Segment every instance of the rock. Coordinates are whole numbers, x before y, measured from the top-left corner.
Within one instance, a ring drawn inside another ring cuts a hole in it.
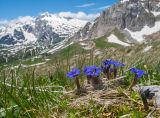
[[[88,37],[85,37],[89,35],[89,31],[92,26],[92,23],[88,22],[85,26],[76,33],[74,34],[74,36],[71,38],[72,40],[82,40],[82,39],[87,39]],[[74,37],[74,38],[73,37]],[[72,38],[73,38],[73,39]]]
[[[65,39],[63,38],[65,37],[59,37],[61,36],[51,30],[54,28],[46,24],[49,22],[39,19],[38,17],[35,21],[35,28],[34,32],[35,36],[39,39],[38,40],[40,43],[48,45],[57,43]]]
[[[145,97],[145,99],[154,100],[155,102],[155,106],[156,108],[160,108],[160,86],[155,85],[149,86],[145,86],[135,85],[137,86],[133,87],[133,90],[139,92],[141,96]]]
[[[160,40],[160,31],[157,32],[150,35],[145,35],[145,39],[151,40],[149,39],[154,40]]]

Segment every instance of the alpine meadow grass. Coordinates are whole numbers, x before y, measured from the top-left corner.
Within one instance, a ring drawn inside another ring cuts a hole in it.
[[[142,118],[146,116],[148,112],[143,110],[142,106],[139,106],[139,104],[135,104],[136,102],[141,101],[140,98],[136,92],[131,94],[130,98],[134,100],[129,102],[131,104],[123,104],[114,106],[110,106],[106,109],[105,106],[96,104],[91,98],[87,106],[83,105],[79,107],[72,107],[70,104],[80,96],[69,96],[69,93],[73,91],[76,86],[74,79],[70,79],[65,75],[74,68],[78,68],[82,73],[84,67],[93,65],[100,66],[102,61],[106,59],[110,59],[111,55],[115,55],[112,52],[104,54],[100,57],[94,56],[94,49],[89,51],[84,51],[82,50],[79,52],[75,51],[80,49],[79,48],[73,51],[72,46],[64,50],[62,54],[55,56],[51,57],[52,62],[48,62],[49,65],[52,64],[53,69],[45,75],[38,74],[35,72],[39,69],[36,67],[25,68],[20,65],[16,68],[6,67],[1,66],[0,75],[0,117],[18,117],[22,118],[27,117],[31,118],[35,117],[42,118],[40,117],[52,118],[56,118],[65,117],[69,118],[90,117],[119,117],[123,115],[129,114],[132,118]],[[159,71],[160,65],[159,63],[154,67],[146,62],[141,60],[136,60],[135,63],[129,64],[127,62],[128,59],[122,55],[117,58],[120,62],[122,62],[127,65],[123,68],[118,66],[117,71],[119,72],[115,76],[121,76],[125,75],[124,79],[125,86],[119,86],[118,91],[123,91],[118,93],[120,97],[125,90],[130,84],[134,76],[135,75],[128,71],[130,67],[135,67],[143,70],[147,73],[140,79],[137,82],[144,85],[150,85],[159,84],[159,79],[160,75]],[[78,72],[79,80],[81,86],[86,79],[86,75]],[[99,77],[103,78],[105,77],[103,73],[99,74],[98,72]],[[122,64],[117,62],[111,62],[118,64],[116,65]],[[87,75],[90,74],[88,70]],[[113,59],[117,59],[114,56]]]

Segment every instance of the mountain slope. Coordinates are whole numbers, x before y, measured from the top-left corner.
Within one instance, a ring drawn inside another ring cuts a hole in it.
[[[99,37],[104,36],[111,33],[115,28],[117,28],[124,33],[126,38],[132,42],[141,42],[145,40],[144,34],[145,35],[150,35],[159,31],[160,31],[160,1],[158,0],[120,0],[118,3],[107,9],[101,13],[100,17],[99,17],[95,20],[93,24],[88,23],[85,27],[75,34],[74,37],[71,38],[74,40],[82,39],[80,40],[89,39],[93,39]]]
[[[7,62],[13,60],[22,59],[30,57],[37,55],[48,53],[51,54],[60,49],[63,48],[69,44],[67,42],[69,37],[70,37],[76,32],[84,26],[87,22],[86,20],[81,20],[77,18],[66,17],[62,15],[56,14],[51,14],[47,12],[48,13],[43,13],[36,17],[32,17],[28,16],[24,17],[20,17],[17,19],[9,21],[8,22],[4,24],[0,24],[0,55],[1,57],[0,62]]]

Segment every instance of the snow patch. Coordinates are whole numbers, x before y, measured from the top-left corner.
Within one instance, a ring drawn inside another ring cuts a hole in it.
[[[130,0],[121,0],[121,4],[122,3],[129,1]]]
[[[108,42],[113,43],[119,44],[125,46],[130,46],[130,44],[129,44],[121,41],[117,38],[118,37],[113,34],[112,34],[108,37],[106,38],[108,38]]]
[[[54,47],[52,47],[54,48],[50,50],[46,53],[54,54],[53,53],[61,49],[63,49],[73,44],[75,42],[72,42],[68,44],[66,43],[69,43],[65,40],[59,43],[59,44]],[[67,44],[67,45],[66,46],[66,44]]]
[[[145,40],[144,34],[145,35],[150,35],[159,31],[160,31],[160,21],[156,21],[158,22],[155,22],[155,26],[151,27],[147,26],[144,26],[141,31],[138,31],[134,32],[126,28],[124,29],[129,32],[132,38],[133,38],[139,42],[141,42]]]
[[[61,44],[60,44],[56,46],[52,49],[47,52],[52,54],[63,47],[64,46],[62,42]]]
[[[149,13],[149,10],[147,9],[144,10],[148,13]]]
[[[70,43],[62,48],[62,49],[66,48],[74,43],[75,42],[72,42]]]
[[[20,67],[19,66],[24,68],[33,67],[38,67],[38,66],[46,64],[46,62],[40,62],[42,63],[38,63],[30,65],[26,65],[22,64],[15,66],[11,67],[11,69],[15,69]]]
[[[88,46],[86,47],[81,47],[86,50],[90,50],[94,47]]]
[[[152,11],[151,13],[156,17],[160,15],[160,12]]]
[[[142,51],[144,52],[148,52],[152,47],[153,46],[148,46]]]
[[[31,43],[32,41],[32,43],[37,41],[37,39],[34,34],[30,33],[24,31],[23,33],[25,37],[26,42],[25,40],[24,44],[26,44]]]
[[[83,46],[87,46],[88,44],[81,42],[80,45]]]
[[[78,43],[82,46],[82,48],[86,50],[90,50],[94,48],[95,47],[95,43],[91,41],[87,42],[82,42]]]
[[[103,52],[99,50],[95,50],[94,53],[95,56],[101,55]]]
[[[45,59],[45,61],[50,61],[52,59]]]

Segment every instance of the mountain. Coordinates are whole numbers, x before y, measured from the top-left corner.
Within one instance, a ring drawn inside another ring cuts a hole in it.
[[[21,59],[41,54],[43,54],[49,51],[49,53],[54,53],[56,50],[66,46],[67,44],[66,43],[69,37],[73,36],[73,34],[83,27],[87,22],[86,20],[80,20],[77,18],[66,17],[62,15],[57,14],[53,14],[46,12],[47,13],[43,13],[36,17],[32,17],[28,16],[24,17],[20,17],[17,19],[9,21],[8,22],[4,24],[0,24],[0,55],[1,57],[0,62],[8,62],[8,60],[14,60]]]
[[[79,39],[83,40],[88,39],[92,39],[104,36],[108,37],[113,35],[114,30],[116,29],[124,35],[123,40],[124,38],[126,42],[135,43],[139,43],[153,38],[154,39],[160,39],[160,36],[158,32],[160,31],[160,0],[120,0],[120,1],[107,9],[101,13],[101,15],[93,22],[95,23],[87,23],[85,27],[84,28],[79,30],[71,39],[74,40],[79,40]],[[115,33],[114,34],[116,38],[120,38],[119,37],[115,35]]]
[[[0,44],[7,45],[20,45],[38,42],[39,43],[41,43],[49,45],[57,43],[71,36],[86,24],[87,21],[76,19],[59,16],[56,14],[51,14],[47,12],[48,13],[43,13],[36,17],[31,17],[29,16],[25,17],[21,17],[15,20],[10,21],[6,24],[0,26]]]
[[[160,0],[121,0],[115,4],[107,9],[101,12],[100,16],[95,19],[94,22],[87,22],[87,20],[80,20],[75,18],[67,17],[62,16],[57,14],[43,13],[36,17],[21,17],[6,24],[0,25],[0,55],[1,57],[0,61],[8,62],[8,58],[10,60],[22,59],[33,56],[40,55],[56,54],[55,52],[60,51],[69,46],[79,49],[80,48],[87,50],[91,49],[94,47],[104,47],[104,49],[108,47],[114,47],[118,46],[123,47],[131,47],[134,45],[145,42],[156,41],[160,39]],[[80,44],[77,47],[77,42]],[[89,41],[87,44],[85,40]]]

